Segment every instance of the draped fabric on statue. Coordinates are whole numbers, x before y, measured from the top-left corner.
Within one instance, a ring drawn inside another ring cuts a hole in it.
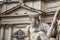
[[[38,40],[38,38],[42,40],[49,40],[49,39],[46,34],[48,30],[50,27],[49,25],[45,23],[41,23],[38,28],[38,29],[33,28],[32,25],[27,26],[26,30],[26,34],[30,34],[30,38],[32,40]],[[38,31],[39,32],[36,31],[37,29]],[[30,30],[30,33],[29,32]]]

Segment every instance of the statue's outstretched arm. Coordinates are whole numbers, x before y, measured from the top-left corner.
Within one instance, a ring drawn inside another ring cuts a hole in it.
[[[53,30],[51,35],[53,36],[51,37],[56,37],[57,31],[58,24],[56,19],[56,22],[55,22]]]

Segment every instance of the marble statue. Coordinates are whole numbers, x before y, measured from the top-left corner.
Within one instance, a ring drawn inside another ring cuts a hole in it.
[[[27,37],[26,40],[50,40],[50,37],[47,36],[47,33],[50,28],[50,26],[48,24],[44,23],[40,23],[39,14],[33,14],[35,15],[30,15],[30,18],[31,24],[26,27],[26,33]],[[51,37],[56,37],[55,36],[55,30],[54,29],[56,28],[53,28],[53,32],[51,32]],[[53,33],[53,36],[52,35]]]

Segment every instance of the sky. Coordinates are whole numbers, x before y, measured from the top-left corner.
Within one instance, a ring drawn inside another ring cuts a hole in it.
[[[2,0],[0,0],[0,1],[4,1]]]

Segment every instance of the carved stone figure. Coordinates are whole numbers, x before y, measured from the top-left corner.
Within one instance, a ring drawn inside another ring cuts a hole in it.
[[[50,26],[48,24],[44,23],[40,23],[39,16],[39,14],[33,14],[35,15],[30,15],[30,18],[31,24],[26,27],[26,35],[28,36],[26,40],[50,40],[50,37],[47,36],[47,33],[50,28]],[[50,35],[54,34],[53,37],[55,36],[55,30],[52,31],[54,32],[50,33],[52,34]],[[55,29],[54,27],[53,29]],[[51,36],[51,37],[52,37],[53,36]]]

